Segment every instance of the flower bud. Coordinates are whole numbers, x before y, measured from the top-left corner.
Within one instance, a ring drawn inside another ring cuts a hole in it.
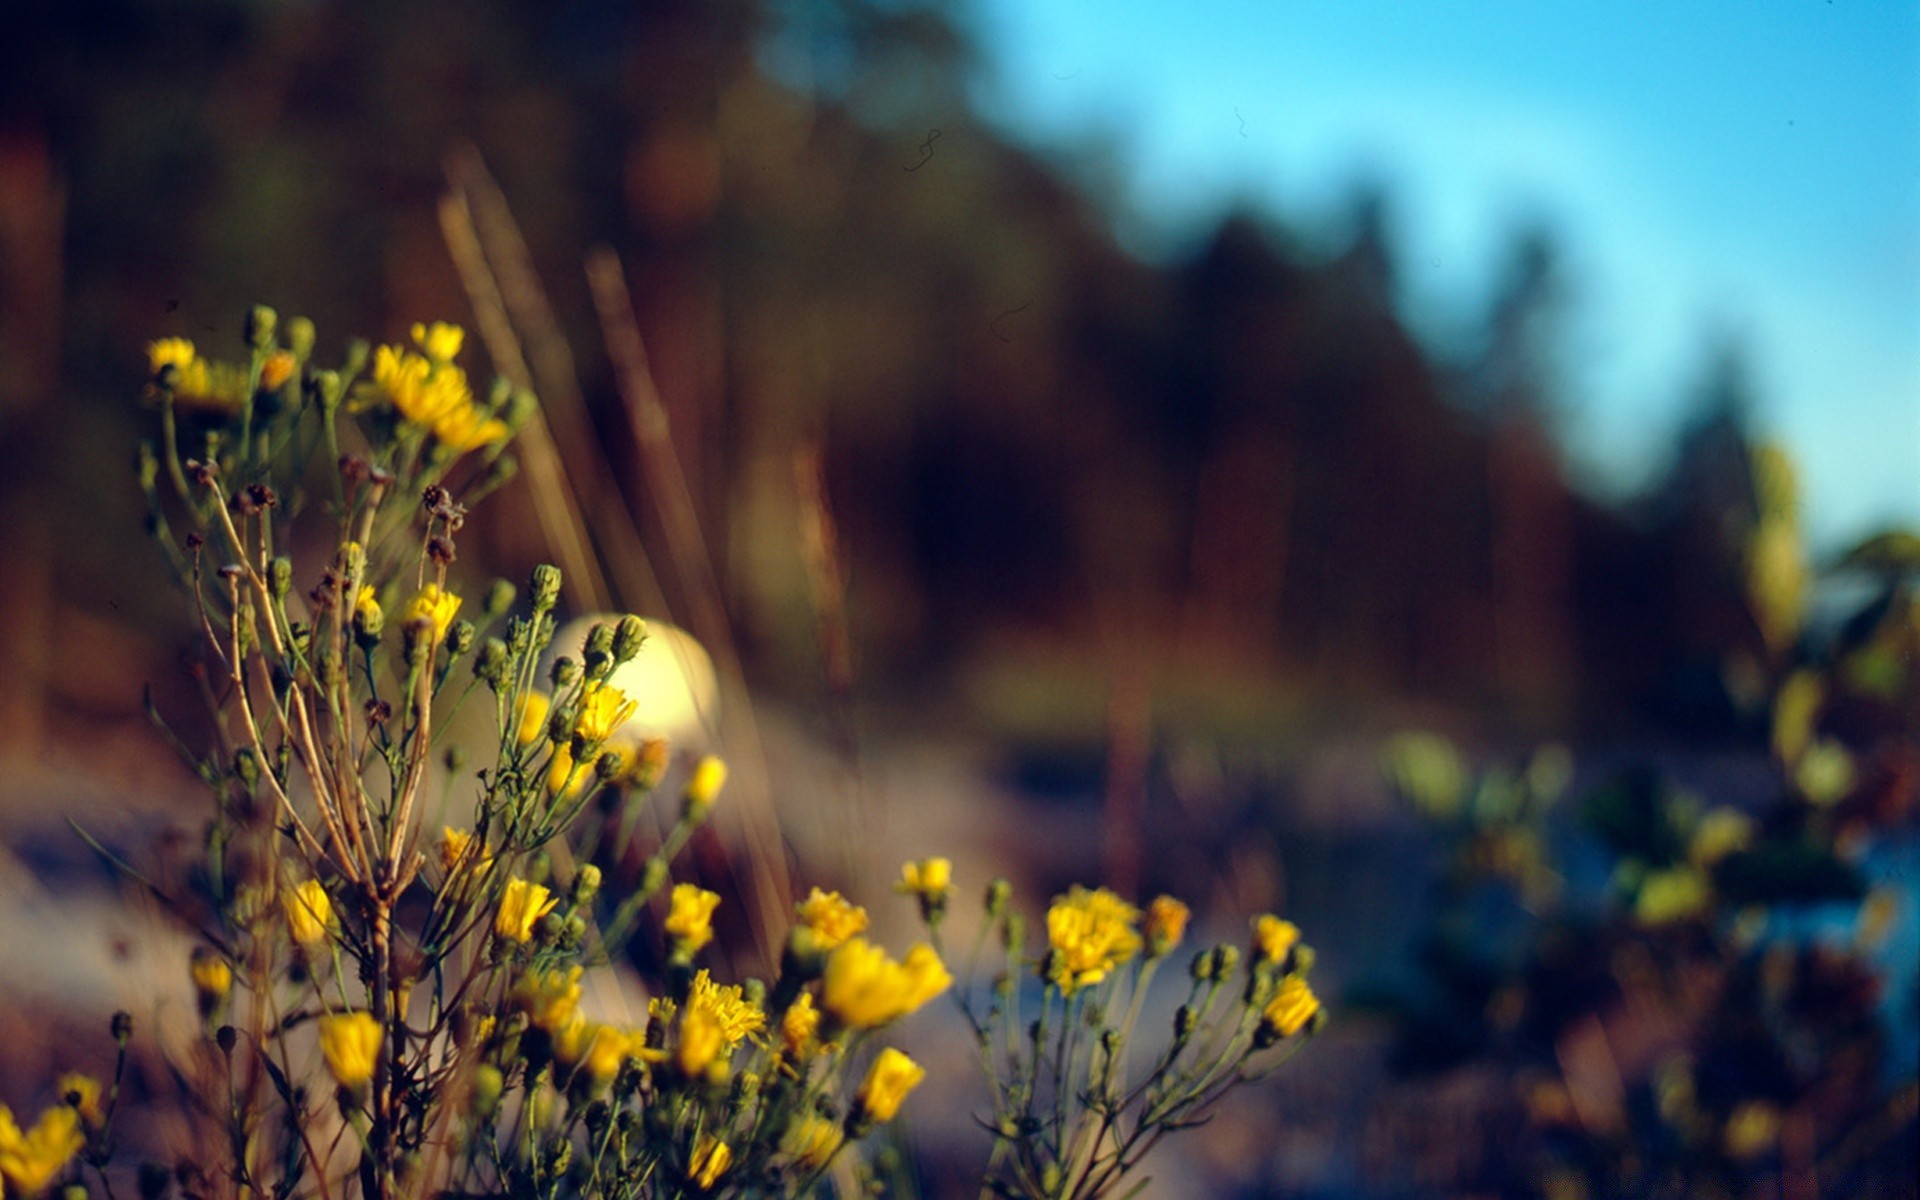
[[[687,782],[683,797],[683,819],[695,823],[704,820],[725,784],[728,772],[725,762],[716,756],[708,755],[697,761]]]
[[[517,595],[517,590],[513,584],[504,579],[495,579],[485,594],[482,607],[483,614],[490,620],[498,619],[508,611]]]
[[[498,691],[503,681],[507,664],[508,652],[506,643],[498,637],[489,637],[482,645],[474,660],[473,671],[475,677],[488,685],[490,689]]]
[[[613,666],[613,629],[604,623],[596,623],[591,628],[585,643],[583,656],[586,672],[590,679],[603,679]]]
[[[110,1024],[111,1035],[116,1042],[123,1045],[131,1038],[134,1026],[132,1015],[124,1010],[118,1010],[112,1016]]]
[[[612,653],[616,663],[624,663],[632,659],[639,651],[646,637],[645,623],[639,617],[629,614],[621,617],[615,626],[612,643]]]
[[[277,556],[268,563],[268,579],[269,593],[275,601],[284,600],[291,588],[293,572],[292,562],[285,556]]]
[[[537,613],[543,613],[552,609],[558,600],[561,584],[561,574],[558,568],[550,564],[542,564],[535,567],[532,574],[530,590],[533,610]]]
[[[250,309],[244,322],[243,335],[246,344],[254,350],[264,351],[272,348],[277,324],[277,314],[274,309],[265,305],[255,305]]]
[[[304,362],[311,354],[315,338],[315,326],[309,318],[302,316],[297,316],[290,319],[286,328],[286,344],[297,360]]]
[[[450,654],[457,657],[466,653],[472,648],[478,631],[472,621],[462,619],[455,622],[449,629],[446,644]]]
[[[984,904],[986,916],[990,921],[998,919],[1005,910],[1011,896],[1012,886],[1005,878],[993,880],[986,889]]]
[[[600,868],[592,863],[584,863],[575,871],[570,898],[573,905],[584,906],[592,902],[602,886],[602,873]]]
[[[579,677],[579,664],[569,656],[562,655],[556,659],[550,671],[550,681],[556,694],[573,684]]]

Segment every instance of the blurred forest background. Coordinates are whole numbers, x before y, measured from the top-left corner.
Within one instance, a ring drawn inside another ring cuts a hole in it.
[[[313,317],[327,357],[350,332],[396,341],[414,320],[474,321],[440,215],[450,176],[511,209],[553,316],[528,353],[615,603],[682,624],[740,664],[756,701],[839,766],[784,782],[807,805],[878,769],[912,798],[926,740],[953,744],[1017,805],[972,809],[949,767],[923,792],[957,808],[929,820],[1011,850],[1043,889],[1103,868],[1117,886],[1215,892],[1220,913],[1286,900],[1340,980],[1393,971],[1410,944],[1426,845],[1373,771],[1378,739],[1410,723],[1438,727],[1487,750],[1558,738],[1605,761],[1650,748],[1709,780],[1765,773],[1767,640],[1745,601],[1745,545],[1762,514],[1753,476],[1752,387],[1739,344],[1702,342],[1693,376],[1672,381],[1692,407],[1668,467],[1632,499],[1599,501],[1572,486],[1555,433],[1565,384],[1566,253],[1545,226],[1514,228],[1469,350],[1426,346],[1397,309],[1390,189],[1356,188],[1342,245],[1297,236],[1286,212],[1240,211],[1175,260],[1144,263],[1121,248],[1093,180],[1100,164],[1034,152],[978,115],[971,91],[982,60],[961,13],[905,0],[410,1],[390,4],[17,0],[0,13],[0,614],[0,751],[15,846],[70,863],[78,850],[46,850],[81,763],[114,792],[185,794],[140,707],[143,682],[181,697],[182,608],[145,537],[128,463],[150,417],[137,403],[148,339],[176,335],[230,353],[248,303]],[[599,244],[620,254],[710,575],[687,556],[615,383],[581,262]],[[524,477],[487,502],[462,543],[464,571],[518,577],[548,554]],[[768,37],[799,22],[810,31],[814,70],[804,83],[769,69]]]

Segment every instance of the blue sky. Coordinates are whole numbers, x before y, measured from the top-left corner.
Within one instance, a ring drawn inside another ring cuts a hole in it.
[[[1143,253],[1176,249],[1235,199],[1265,201],[1296,227],[1336,238],[1345,201],[1358,181],[1377,180],[1391,189],[1406,313],[1443,351],[1468,332],[1456,323],[1483,311],[1504,246],[1519,220],[1544,220],[1560,237],[1574,290],[1568,451],[1596,487],[1627,488],[1659,467],[1715,332],[1741,337],[1752,354],[1761,426],[1800,456],[1810,529],[1828,547],[1894,519],[1920,523],[1920,4],[1901,0],[1497,0],[1452,4],[1380,0],[979,0],[972,22],[993,64],[981,101],[999,122],[1042,146],[1100,142],[1113,149],[1124,185],[1122,228]]]

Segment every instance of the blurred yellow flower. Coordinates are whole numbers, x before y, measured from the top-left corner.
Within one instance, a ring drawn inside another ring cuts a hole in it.
[[[1282,982],[1274,997],[1263,1010],[1262,1019],[1264,1026],[1273,1034],[1283,1038],[1293,1036],[1308,1024],[1320,1010],[1321,1004],[1303,977],[1289,974]]]
[[[443,640],[462,603],[461,596],[443,589],[437,583],[428,583],[407,603],[403,619],[406,624],[430,628],[432,641],[436,642]]]
[[[517,981],[512,992],[512,999],[516,1007],[527,1014],[532,1025],[555,1035],[569,1026],[577,1010],[581,995],[582,967],[574,966],[565,970],[531,971]]]
[[[410,330],[411,338],[422,353],[429,359],[437,363],[445,364],[457,357],[463,345],[465,333],[460,326],[437,321],[429,325],[415,323]]]
[[[97,1130],[104,1125],[105,1115],[101,1106],[102,1086],[97,1079],[80,1072],[70,1072],[61,1076],[56,1085],[59,1096],[77,1111],[88,1128]]]
[[[173,367],[172,394],[182,404],[236,410],[246,401],[249,383],[247,371],[235,364],[212,361],[198,356],[193,342],[182,338],[165,338],[150,343],[148,349],[150,372],[156,379],[166,368]]]
[[[292,376],[297,364],[293,354],[285,350],[280,350],[268,356],[262,364],[259,382],[259,389],[264,392],[278,391]]]
[[[618,689],[601,683],[589,683],[584,687],[575,726],[575,734],[589,743],[598,743],[605,740],[631,717],[638,707],[637,701],[630,700]]]
[[[675,1064],[686,1077],[691,1078],[701,1076],[728,1046],[724,1031],[717,1017],[709,1011],[688,1009],[679,1022],[679,1037],[675,1050]]]
[[[733,1155],[727,1144],[714,1138],[711,1134],[702,1134],[696,1143],[689,1164],[689,1177],[696,1186],[705,1189],[712,1189],[722,1175],[732,1163]]]
[[[165,338],[148,343],[150,374],[157,376],[169,365],[184,372],[187,366],[195,361],[196,351],[192,341],[182,338]]]
[[[380,346],[375,352],[372,371],[372,392],[407,420],[430,430],[436,439],[458,453],[472,450],[505,437],[509,431],[501,420],[487,416],[475,404],[463,371],[449,362],[438,362],[395,346]]]
[[[75,1108],[63,1104],[45,1110],[32,1128],[24,1133],[19,1129],[11,1112],[6,1106],[0,1104],[0,1179],[4,1179],[9,1199],[27,1200],[44,1192],[85,1144],[85,1138],[80,1128],[80,1114]]]
[[[494,924],[495,933],[503,939],[523,943],[531,941],[535,924],[558,905],[547,887],[517,878],[508,881],[503,892]]]
[[[564,1065],[577,1067],[595,1088],[605,1087],[613,1081],[628,1058],[638,1056],[645,1045],[640,1034],[596,1022],[587,1022],[576,1015],[554,1040],[555,1057]]]
[[[1163,957],[1181,941],[1190,918],[1190,908],[1184,903],[1170,895],[1160,895],[1149,904],[1144,921],[1144,932],[1149,956],[1155,958]]]
[[[515,723],[515,738],[518,745],[524,747],[532,745],[547,735],[547,721],[551,708],[551,700],[545,692],[529,691],[523,695],[517,707]]]
[[[1253,920],[1253,946],[1257,958],[1268,963],[1281,963],[1300,940],[1300,931],[1294,923],[1280,918],[1272,914],[1261,914]]]
[[[952,890],[952,862],[944,857],[930,857],[925,859],[904,864],[901,879],[895,885],[895,890],[904,894],[914,895],[933,903],[944,903]]]
[[[231,967],[225,958],[203,947],[197,947],[190,958],[189,969],[194,988],[204,1007],[210,1008],[228,995],[232,987],[233,977]]]
[[[727,779],[728,770],[724,761],[717,757],[709,755],[701,758],[695,765],[686,784],[683,797],[683,811],[687,819],[701,819],[715,802]]]
[[[686,1012],[689,1017],[697,1013],[705,1014],[714,1020],[727,1046],[731,1047],[743,1038],[757,1033],[765,1027],[766,1016],[757,1006],[744,999],[744,989],[736,985],[719,985],[713,982],[709,971],[702,969],[693,979],[686,1001]]]
[[[322,1053],[327,1065],[337,1082],[351,1090],[372,1081],[383,1041],[383,1029],[371,1014],[358,1011],[321,1017],[318,1024]]]
[[[456,875],[468,870],[484,871],[492,864],[493,856],[483,842],[477,842],[471,831],[443,826],[439,855],[442,867],[450,879]]]
[[[829,951],[851,937],[864,932],[870,923],[866,909],[846,901],[838,892],[824,892],[816,886],[796,909],[801,925],[812,933],[814,950],[821,952]]]
[[[282,903],[291,936],[301,949],[310,950],[328,940],[337,930],[338,924],[329,893],[320,881],[309,878],[282,895]]]
[[[1141,939],[1134,926],[1140,912],[1106,888],[1089,890],[1076,884],[1065,896],[1057,898],[1046,916],[1051,953],[1048,960],[1050,981],[1069,993],[1105,980],[1112,970],[1133,958],[1141,949]]]
[[[858,1090],[855,1103],[858,1113],[874,1122],[883,1123],[892,1119],[906,1097],[925,1077],[925,1070],[904,1053],[892,1047],[887,1047],[875,1058]]]
[[[353,621],[360,629],[370,634],[378,632],[384,626],[384,613],[377,599],[377,589],[372,585],[361,585],[354,600]]]
[[[822,1004],[826,1012],[843,1025],[856,1029],[877,1028],[915,1010],[951,986],[952,978],[930,945],[916,944],[901,962],[892,961],[884,949],[856,936],[836,948],[828,958],[824,975]]]
[[[711,917],[720,902],[719,895],[690,884],[682,883],[674,886],[670,900],[670,911],[663,925],[664,932],[674,940],[677,949],[690,953],[699,951],[713,939]]]
[[[810,993],[802,992],[787,1009],[781,1018],[779,1030],[782,1049],[786,1058],[795,1063],[805,1060],[814,1048],[821,1017]]]
[[[577,766],[572,754],[570,743],[564,741],[554,745],[545,780],[545,787],[548,794],[563,803],[578,799],[589,785],[594,782],[596,775],[591,762]]]
[[[807,1170],[819,1170],[827,1165],[841,1146],[844,1136],[840,1125],[821,1116],[817,1112],[808,1111],[797,1119],[788,1129],[782,1140],[782,1147],[795,1163]]]

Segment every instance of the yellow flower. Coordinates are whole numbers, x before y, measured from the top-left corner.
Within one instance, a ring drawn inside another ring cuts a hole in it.
[[[580,981],[584,970],[578,965],[565,970],[551,970],[530,972],[519,979],[513,988],[512,997],[515,1006],[528,1015],[531,1024],[554,1035],[566,1029],[576,1013],[581,996]]]
[[[404,613],[404,624],[430,628],[432,641],[437,643],[443,640],[462,603],[461,596],[444,590],[437,584],[428,582],[409,602]]]
[[[787,1009],[780,1021],[780,1039],[785,1057],[796,1063],[807,1057],[815,1046],[821,1015],[809,993],[802,992]]]
[[[194,345],[190,340],[182,338],[164,338],[149,343],[148,348],[151,375],[158,376],[165,367],[172,366],[184,373],[185,369],[197,359]]]
[[[458,356],[464,342],[465,332],[460,326],[435,321],[431,326],[415,323],[410,330],[412,339],[426,357],[434,362],[443,364],[448,363]]]
[[[677,949],[690,953],[698,951],[712,940],[711,917],[721,900],[718,895],[692,884],[682,883],[674,886],[671,894],[669,914],[663,925],[664,932],[674,939]]]
[[[628,1058],[636,1056],[644,1046],[642,1035],[608,1025],[586,1021],[576,1015],[554,1040],[555,1056],[565,1065],[577,1067],[595,1088],[605,1087],[613,1081]]]
[[[282,902],[290,933],[296,944],[305,950],[310,950],[329,939],[337,930],[338,924],[329,893],[320,881],[311,879],[301,883],[283,895]]]
[[[870,1066],[856,1096],[856,1109],[863,1117],[877,1123],[883,1123],[892,1119],[907,1095],[925,1078],[925,1070],[904,1053],[892,1047],[884,1048]]]
[[[320,1017],[319,1034],[322,1052],[329,1070],[342,1086],[352,1090],[372,1081],[383,1042],[383,1029],[371,1014],[359,1011]]]
[[[484,871],[492,864],[493,857],[483,842],[477,842],[472,832],[443,825],[440,847],[440,858],[443,869],[450,878],[469,869]]]
[[[1676,867],[1651,873],[1642,881],[1634,906],[1635,917],[1644,925],[1655,926],[1670,924],[1698,914],[1706,909],[1711,899],[1711,890],[1707,878],[1699,871],[1691,867]]]
[[[232,968],[225,958],[202,947],[194,950],[189,964],[190,976],[203,1009],[209,1011],[229,994],[233,980]]]
[[[1300,940],[1300,932],[1294,923],[1270,914],[1262,914],[1253,920],[1253,940],[1256,957],[1265,962],[1278,964],[1285,961],[1289,953]]]
[[[709,755],[701,758],[695,765],[686,784],[683,799],[683,814],[690,820],[702,819],[715,802],[727,779],[728,771],[725,761],[715,756]]]
[[[630,700],[619,689],[600,683],[587,683],[583,689],[575,724],[575,734],[588,743],[598,743],[605,740],[631,717],[638,707],[637,701]]]
[[[362,585],[357,591],[354,603],[352,619],[358,630],[370,635],[376,635],[384,626],[384,613],[377,599],[377,589],[372,585]]]
[[[597,778],[591,762],[577,767],[568,742],[561,742],[554,746],[544,784],[548,794],[563,803],[577,799]]]
[[[280,350],[270,355],[262,364],[259,385],[260,390],[264,392],[278,391],[292,376],[297,364],[293,354],[285,350]]]
[[[24,1199],[36,1196],[47,1188],[86,1143],[80,1128],[80,1113],[71,1106],[61,1105],[45,1110],[31,1130],[22,1133],[8,1108],[0,1104],[0,1179],[4,1179],[9,1197]]]
[[[914,895],[932,903],[944,903],[950,894],[952,886],[952,872],[951,861],[944,857],[932,857],[903,865],[901,879],[895,885],[895,890],[904,894]]]
[[[514,878],[508,881],[503,892],[494,925],[495,932],[502,939],[525,943],[531,940],[536,923],[558,905],[545,886]]]
[[[679,1038],[675,1054],[675,1063],[685,1076],[692,1078],[702,1075],[727,1047],[724,1031],[718,1018],[709,1011],[690,1009],[681,1017]]]
[[[1279,1037],[1291,1037],[1307,1025],[1321,1009],[1320,1003],[1303,977],[1289,974],[1282,982],[1277,992],[1262,1013],[1263,1024],[1273,1034]]]
[[[1105,888],[1090,890],[1076,885],[1065,896],[1057,898],[1046,916],[1051,953],[1048,960],[1050,981],[1068,993],[1104,981],[1112,970],[1133,958],[1141,950],[1141,939],[1134,927],[1140,912]]]
[[[687,1016],[700,1013],[713,1018],[727,1046],[731,1047],[743,1038],[759,1032],[765,1026],[766,1016],[758,1007],[744,999],[744,989],[736,985],[718,985],[713,982],[709,971],[702,969],[693,979],[686,1001]]]
[[[517,708],[515,727],[515,738],[518,745],[524,747],[532,745],[547,735],[547,720],[551,707],[551,701],[547,694],[537,691],[529,691],[523,695]]]
[[[819,1170],[829,1163],[843,1142],[843,1132],[837,1123],[826,1119],[815,1112],[809,1111],[794,1122],[788,1129],[782,1141],[783,1148],[795,1163],[808,1170]]]
[[[702,1134],[696,1143],[689,1165],[689,1178],[697,1186],[703,1189],[711,1189],[731,1164],[733,1156],[728,1145],[709,1134]]]
[[[952,978],[930,945],[916,944],[901,962],[892,961],[884,949],[856,936],[837,947],[828,958],[823,981],[823,1006],[840,1024],[857,1029],[875,1029],[915,1010],[951,986]]]
[[[372,374],[373,393],[384,400],[406,420],[429,429],[435,438],[457,452],[465,452],[505,437],[508,431],[503,421],[485,415],[474,403],[464,372],[449,362],[438,362],[398,347],[384,345],[375,351]]]
[[[1182,939],[1190,917],[1190,908],[1178,899],[1168,895],[1162,895],[1155,898],[1148,907],[1144,923],[1144,931],[1150,958],[1160,958],[1170,952]]]
[[[819,952],[829,951],[849,938],[865,931],[870,921],[866,910],[845,900],[838,892],[824,892],[816,887],[796,909],[801,925],[812,933],[814,949]]]
[[[98,1080],[79,1072],[70,1072],[60,1077],[57,1083],[57,1090],[62,1099],[77,1111],[88,1128],[97,1130],[104,1125],[105,1115],[101,1106],[102,1086]]]

